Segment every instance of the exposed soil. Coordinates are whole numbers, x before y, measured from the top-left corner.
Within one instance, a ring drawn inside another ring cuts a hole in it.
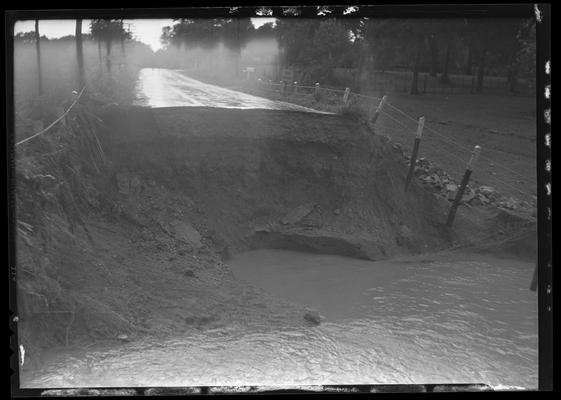
[[[145,109],[132,107],[107,109],[97,135],[105,157],[95,165],[87,158],[63,161],[47,170],[32,156],[18,160],[18,250],[20,342],[27,347],[30,360],[43,348],[59,345],[83,345],[98,340],[127,340],[136,335],[166,335],[232,324],[265,324],[275,330],[282,326],[308,324],[303,307],[271,296],[255,288],[244,286],[233,278],[227,265],[229,257],[236,252],[259,248],[280,248],[335,254],[375,260],[399,255],[416,254],[471,243],[489,243],[489,235],[507,234],[510,226],[526,221],[522,217],[490,207],[460,207],[453,230],[444,226],[450,204],[414,181],[406,195],[402,189],[407,171],[401,156],[384,137],[375,135],[367,126],[345,117],[285,111],[184,108]],[[532,246],[531,233],[527,242]]]

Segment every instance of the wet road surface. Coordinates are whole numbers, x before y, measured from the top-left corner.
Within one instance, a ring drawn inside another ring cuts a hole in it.
[[[176,70],[157,68],[145,68],[140,71],[136,89],[136,98],[135,105],[154,107],[210,107],[244,109],[259,109],[286,110],[330,114],[305,107],[285,102],[267,99],[205,83],[191,78]]]

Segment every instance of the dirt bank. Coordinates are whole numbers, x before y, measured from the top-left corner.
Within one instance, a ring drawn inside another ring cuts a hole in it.
[[[77,134],[77,141],[83,144],[82,152],[49,163],[38,156],[41,149],[18,160],[17,198],[20,342],[28,347],[31,361],[41,348],[63,345],[85,345],[97,340],[130,340],[136,335],[167,335],[234,324],[263,324],[273,329],[307,323],[303,306],[291,304],[251,287],[243,286],[233,278],[227,264],[231,254],[248,249],[265,248],[293,249],[374,259],[439,250],[468,240],[477,241],[518,219],[493,209],[460,208],[454,230],[443,227],[449,205],[415,181],[406,195],[402,190],[407,170],[401,155],[383,137],[374,135],[366,126],[345,117],[295,112],[201,108],[173,108],[149,109],[132,107],[107,109],[94,137],[86,139]]]

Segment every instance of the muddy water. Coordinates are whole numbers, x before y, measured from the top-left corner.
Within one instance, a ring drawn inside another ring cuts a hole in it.
[[[233,326],[166,340],[147,340],[58,353],[38,371],[24,375],[24,387],[239,385],[274,385],[413,383],[483,383],[502,388],[537,388],[537,296],[528,290],[533,265],[519,261],[468,255],[441,256],[397,261],[371,262],[332,256],[306,254],[276,250],[263,250],[238,255],[231,264],[238,278],[292,300],[318,309],[325,318],[321,326],[290,330],[251,329]]]
[[[201,82],[191,78],[176,70],[157,68],[145,68],[140,71],[136,87],[136,105],[152,107],[188,107],[199,106],[223,108],[287,110],[331,114],[326,112],[322,112],[305,107],[280,101],[275,101]]]

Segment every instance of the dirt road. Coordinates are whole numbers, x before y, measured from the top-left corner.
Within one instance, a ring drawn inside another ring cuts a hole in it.
[[[178,71],[158,68],[146,68],[140,71],[137,87],[137,94],[136,105],[155,107],[184,107],[202,106],[222,108],[288,110],[327,114],[332,114],[314,109],[280,101],[267,99],[232,90],[209,84],[190,78]]]

